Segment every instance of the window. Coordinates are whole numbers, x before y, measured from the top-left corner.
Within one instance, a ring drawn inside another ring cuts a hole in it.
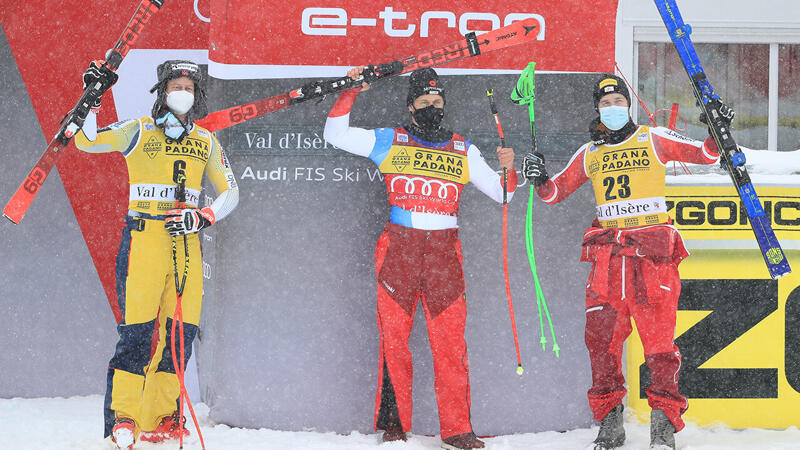
[[[739,44],[695,43],[696,50],[715,92],[736,111],[733,129],[736,142],[745,147],[757,149],[766,149],[768,144],[769,88],[769,44]],[[684,133],[693,138],[702,140],[708,135],[706,126],[698,121],[699,111],[683,65],[672,43],[639,42],[638,47],[638,93],[649,109],[651,114],[660,109],[669,109],[673,103],[679,104],[679,113],[687,120],[687,129]],[[794,139],[795,144],[779,147],[784,150],[800,148],[800,89],[796,81],[800,71],[800,51],[794,46],[786,46],[795,48],[793,54],[790,48],[786,50],[786,59],[794,62],[794,72],[786,75],[786,92],[793,92],[793,100],[787,100],[782,104],[785,109],[784,122],[794,124],[786,128],[795,134],[787,133],[787,140]],[[646,123],[646,114],[639,105],[640,123]],[[666,117],[658,117],[658,125],[667,125]],[[684,124],[679,120],[678,129]]]
[[[800,45],[780,44],[778,48],[779,73],[778,90],[778,128],[777,133],[779,150],[791,150],[800,149]]]

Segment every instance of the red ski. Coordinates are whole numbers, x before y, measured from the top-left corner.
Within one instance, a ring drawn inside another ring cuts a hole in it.
[[[82,126],[95,100],[116,81],[116,74],[106,77],[97,83],[87,86],[76,106],[65,116],[57,133],[48,145],[43,155],[4,208],[3,215],[16,224],[20,222],[61,154],[61,150],[66,147],[72,138]],[[104,61],[103,66],[113,70],[117,69],[146,24],[155,13],[162,7],[165,0],[142,0],[122,34]]]
[[[358,80],[353,80],[348,77],[313,82],[286,93],[249,103],[214,112],[196,122],[211,131],[216,131],[305,101],[322,97],[361,85],[362,81],[370,83],[375,81],[409,72],[419,68],[434,66],[535,40],[538,33],[538,23],[533,19],[527,19],[478,35],[473,32],[467,34],[459,41],[400,60],[382,64],[367,66]]]

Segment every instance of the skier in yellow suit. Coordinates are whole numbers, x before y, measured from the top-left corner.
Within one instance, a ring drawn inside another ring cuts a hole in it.
[[[182,300],[184,327],[185,362],[189,359],[201,312],[203,273],[198,231],[227,216],[237,205],[239,196],[235,178],[222,148],[214,135],[193,122],[207,114],[202,75],[197,64],[189,61],[166,61],[157,67],[158,82],[150,92],[158,92],[151,116],[120,122],[97,130],[95,114],[91,113],[75,139],[77,148],[90,153],[120,152],[125,156],[130,182],[129,207],[116,264],[117,300],[124,319],[118,325],[119,338],[114,355],[109,364],[105,402],[105,436],[111,435],[119,449],[131,449],[136,439],[153,442],[179,438],[179,415],[177,405],[180,389],[173,362],[171,347],[172,322],[176,304],[176,292],[171,239],[184,234],[188,240],[189,268]],[[201,183],[204,172],[220,194],[210,206],[199,209]],[[85,84],[97,81],[104,69],[93,62],[84,74]],[[176,184],[185,177],[186,202],[176,209]],[[185,259],[182,244],[177,246],[177,273],[183,276]],[[151,351],[154,333],[157,333],[157,347]]]

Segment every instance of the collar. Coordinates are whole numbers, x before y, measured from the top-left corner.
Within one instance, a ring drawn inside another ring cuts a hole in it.
[[[591,139],[595,145],[611,144],[610,145],[618,144],[624,141],[637,131],[638,127],[631,119],[621,129],[614,131],[610,130],[601,123],[599,117],[596,117],[592,122],[590,126],[590,133]]]
[[[442,127],[440,127],[434,131],[427,131],[412,123],[404,126],[405,130],[409,132],[412,135],[429,142],[436,143],[446,142],[452,139],[453,132]]]

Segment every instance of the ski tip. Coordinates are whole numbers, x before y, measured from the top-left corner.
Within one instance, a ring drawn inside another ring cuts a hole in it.
[[[525,30],[525,34],[527,34],[535,29],[539,27],[539,22],[535,19],[530,17],[521,21],[521,24],[524,30]]]
[[[524,370],[520,363],[517,368],[516,371],[517,375],[521,378],[522,378],[524,371]]]
[[[18,216],[13,216],[6,212],[4,210],[3,216],[5,217],[13,223],[18,225],[22,218],[22,216],[16,217]]]

